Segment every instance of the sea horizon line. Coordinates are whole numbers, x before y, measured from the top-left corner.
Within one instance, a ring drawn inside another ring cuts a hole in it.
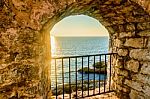
[[[108,36],[52,36],[55,37],[110,37]]]

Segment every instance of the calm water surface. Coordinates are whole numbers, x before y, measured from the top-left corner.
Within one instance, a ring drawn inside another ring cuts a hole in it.
[[[52,51],[52,57],[65,56],[73,56],[84,55],[88,55],[104,53],[108,53],[109,39],[108,37],[51,37]],[[62,60],[58,60],[55,62],[57,62],[56,66],[57,72],[57,78],[58,84],[62,84]],[[64,59],[64,82],[67,83],[69,82],[69,64],[68,59]],[[54,60],[52,60],[51,72],[51,76],[52,86],[55,86],[55,69]],[[75,63],[75,59],[71,59],[71,65],[70,63],[71,69],[71,71],[75,71],[76,66]],[[77,69],[81,69],[82,67],[82,63],[81,58],[78,58],[77,61]],[[71,72],[71,81],[72,83],[75,82],[76,77],[76,73],[75,72]],[[83,61],[83,67],[87,67],[88,63],[87,58],[86,56]],[[94,62],[93,59],[95,57],[90,57],[90,63],[89,61],[90,67],[91,68],[93,68],[93,66],[92,66]],[[77,73],[77,80],[81,80],[82,78],[82,73]],[[84,74],[83,77],[84,80],[87,80],[88,78],[88,74]],[[90,74],[90,80],[93,80],[94,74]],[[99,78],[99,74],[96,74],[95,77],[96,80],[100,79]],[[103,79],[107,76],[103,75],[100,75],[102,80]],[[99,57],[96,57],[96,62],[99,61]]]

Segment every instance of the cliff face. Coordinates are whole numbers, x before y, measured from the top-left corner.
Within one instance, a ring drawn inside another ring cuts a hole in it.
[[[49,32],[55,23],[67,16],[72,15],[76,15],[81,14],[88,15],[100,21],[108,30],[110,34],[110,48],[113,52],[117,52],[118,55],[114,57],[114,68],[116,72],[113,76],[113,85],[119,97],[130,97],[134,99],[140,97],[150,97],[149,94],[150,89],[149,80],[150,75],[148,71],[150,68],[149,62],[150,60],[150,21],[150,15],[148,14],[150,11],[150,5],[149,0],[4,0],[6,1],[1,0],[0,3],[0,98],[4,99],[13,98],[39,98],[48,99],[50,95],[50,43]]]

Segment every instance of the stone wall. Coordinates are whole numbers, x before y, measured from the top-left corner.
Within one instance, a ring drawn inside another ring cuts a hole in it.
[[[75,15],[82,14],[90,16],[98,20],[108,29],[110,37],[110,51],[118,54],[113,57],[113,67],[115,71],[113,75],[113,87],[117,95],[122,99],[130,99],[128,98],[134,99],[149,98],[150,86],[150,76],[149,72],[150,68],[150,25],[149,4],[147,4],[147,0],[80,0],[82,1],[76,0],[24,0],[26,1],[18,0],[6,0],[0,4],[0,67],[0,98],[4,99],[13,98],[19,98],[23,99],[34,98],[48,99],[50,95],[50,36],[49,32],[54,25],[59,21],[67,16],[71,15]],[[138,5],[141,4],[142,6]]]
[[[10,1],[6,0],[4,5],[0,7],[0,99],[9,99],[7,98],[13,99],[20,98],[18,99],[34,98],[38,99],[43,98],[41,99],[46,99],[50,93],[50,72],[49,74],[50,66],[50,52],[49,54],[50,49],[49,47],[50,43],[49,36],[44,36],[50,34],[45,32],[47,31],[41,31],[42,25],[38,23],[43,21],[41,19],[42,16],[46,16],[48,12],[44,11],[48,9],[45,2],[43,0],[42,4],[39,0],[38,2],[27,0],[23,2],[19,0],[14,0]]]
[[[124,95],[126,99],[129,97],[132,99],[149,99],[150,97],[150,76],[148,72],[149,72],[150,66],[150,49],[149,45],[150,39],[150,23],[147,19],[147,22],[142,23],[140,22],[135,24],[130,24],[128,32],[127,31],[125,35],[123,31],[123,33],[119,33],[118,38],[115,42],[117,49],[117,51],[118,55],[116,56],[117,62],[115,68],[115,72],[113,80],[115,82],[113,83],[119,96],[123,98]]]
[[[150,13],[150,0],[131,0],[137,3],[143,7],[145,11],[148,11],[146,12]]]

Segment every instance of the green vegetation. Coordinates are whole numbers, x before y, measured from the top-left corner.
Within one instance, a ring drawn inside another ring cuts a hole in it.
[[[88,71],[88,67],[84,67],[83,69],[84,70],[80,69],[79,68],[78,72],[82,73],[83,70],[83,72],[84,73],[86,74],[91,73],[103,74],[107,74],[108,73],[104,70],[107,68],[107,64],[106,66],[104,61],[100,62],[98,62],[94,64],[93,65],[94,68],[91,69],[90,67]],[[95,71],[94,69],[95,67]]]
[[[97,68],[95,69],[103,68],[107,67],[107,63],[106,66],[104,61],[100,61],[102,62],[96,62],[95,65],[93,63],[93,67]]]
[[[108,72],[105,72],[105,68],[101,68],[101,70],[99,69],[95,69],[95,72],[94,69],[90,69],[90,67],[88,71],[88,67],[84,67],[83,69],[83,73],[87,74],[90,73],[88,74],[92,73],[101,74],[106,74]],[[78,72],[82,73],[82,69],[79,69]]]

